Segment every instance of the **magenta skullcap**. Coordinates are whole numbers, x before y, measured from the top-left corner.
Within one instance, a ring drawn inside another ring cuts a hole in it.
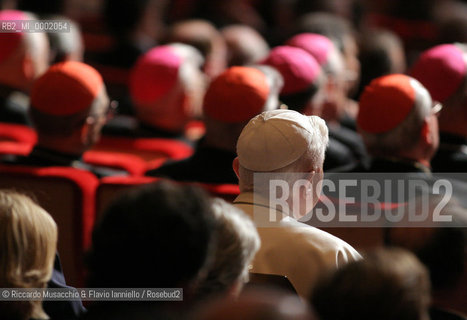
[[[457,91],[457,90],[463,82],[466,75],[467,70],[463,55],[463,51],[454,44],[442,44],[434,47],[423,52],[415,63],[410,73],[410,75],[420,81],[427,89],[431,95],[433,100],[443,102]]]
[[[159,98],[169,92],[178,82],[179,69],[182,63],[182,58],[176,54],[172,46],[165,45],[159,46],[150,50],[138,59],[131,71],[129,87],[131,96],[134,101],[140,104],[147,104],[154,103]]]
[[[10,57],[17,49],[20,46],[23,35],[23,33],[19,32],[10,33],[0,32],[0,63],[1,63]],[[27,14],[21,11],[15,10],[0,10],[0,21],[16,21],[27,20],[28,18]],[[17,29],[21,28],[17,25]]]
[[[327,63],[329,56],[333,49],[334,45],[332,41],[328,38],[324,36],[319,34],[309,33],[303,33],[295,36],[290,39],[286,42],[286,45],[295,47],[300,48],[306,51],[314,57],[321,67]]]
[[[271,66],[277,69],[284,79],[284,85],[281,91],[281,94],[291,94],[303,91],[309,88],[315,81],[320,73],[320,67],[317,61],[308,53],[304,50],[299,48],[288,46],[278,46],[271,50],[269,56],[261,63],[263,64]]]

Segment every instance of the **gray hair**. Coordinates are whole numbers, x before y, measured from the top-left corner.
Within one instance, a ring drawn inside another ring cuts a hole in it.
[[[269,89],[269,93],[268,98],[262,111],[267,111],[277,109],[279,106],[279,100],[278,100],[280,92],[284,84],[283,76],[274,68],[269,66],[263,65],[252,65],[252,67],[261,71],[266,77]]]
[[[406,118],[397,126],[393,129],[387,132],[376,134],[370,133],[360,130],[360,133],[367,149],[370,154],[374,156],[395,156],[398,152],[412,148],[417,144],[420,138],[420,133],[423,126],[424,120],[431,112],[432,102],[431,96],[425,88],[416,79],[411,79],[410,82],[415,90],[415,102],[414,106]]]
[[[247,282],[249,266],[260,246],[260,239],[257,231],[251,219],[239,209],[219,198],[212,199],[212,205],[214,216],[216,223],[217,245],[214,255],[214,260],[208,271],[206,279],[200,284],[199,291],[201,295],[207,296],[226,292],[239,282]]]
[[[324,120],[317,116],[309,116],[311,123],[315,129],[311,134],[311,138],[309,142],[308,149],[301,157],[294,162],[282,168],[275,170],[270,173],[276,173],[281,174],[281,178],[287,180],[290,185],[302,176],[295,173],[309,172],[310,167],[317,172],[322,171],[325,155],[326,148],[329,142],[328,128]],[[242,191],[254,191],[254,176],[255,172],[239,165],[240,187]]]

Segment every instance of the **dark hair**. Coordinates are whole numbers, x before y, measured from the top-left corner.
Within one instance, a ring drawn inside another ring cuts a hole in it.
[[[135,29],[143,15],[148,5],[149,0],[106,0],[104,6],[105,20],[110,30],[117,38],[124,39]]]
[[[421,228],[405,231],[414,233],[421,232],[420,237],[424,234],[424,241],[419,246],[411,247],[404,243],[404,240],[399,239],[397,234],[392,233],[397,230],[392,228],[387,230],[385,239],[386,245],[393,246],[401,246],[414,252],[430,272],[430,279],[434,290],[439,290],[452,288],[456,286],[463,273],[465,265],[465,259],[466,239],[463,228],[455,227],[442,227],[430,229]]]
[[[439,228],[431,238],[427,242],[425,246],[415,252],[421,261],[426,265],[430,272],[431,281],[434,289],[442,289],[456,286],[464,271],[465,263],[465,237],[462,228]]]
[[[332,276],[325,277],[317,284],[313,291],[311,302],[320,319],[325,320],[351,319],[368,320],[372,319],[387,320],[395,319],[404,320],[420,320],[423,315],[427,315],[430,297],[429,289],[430,287],[428,273],[426,269],[413,254],[405,250],[399,249],[382,250],[380,249],[369,254],[362,260],[350,263],[337,270]]]
[[[28,0],[19,0],[17,6],[19,10],[25,11],[29,11],[39,15],[54,14],[59,14],[63,13],[65,5],[65,0],[50,0],[46,1]]]
[[[187,287],[192,284],[203,267],[209,255],[213,231],[213,217],[208,196],[200,189],[194,186],[178,185],[167,182],[158,183],[144,186],[123,194],[107,208],[93,233],[92,246],[87,258],[89,273],[88,283],[90,287],[131,287],[156,288]]]
[[[387,74],[403,72],[403,70],[394,70],[396,61],[393,60],[392,55],[393,50],[399,50],[403,53],[403,45],[401,39],[396,34],[391,31],[382,29],[369,29],[362,32],[359,40],[360,44],[359,59],[361,67],[359,88],[356,96],[359,97],[369,83],[374,79]]]
[[[285,95],[283,94],[280,95],[280,100],[287,105],[289,109],[302,113],[304,110],[307,104],[313,96],[317,93],[318,89],[318,82],[320,81],[315,81],[311,86],[303,91],[298,92]]]

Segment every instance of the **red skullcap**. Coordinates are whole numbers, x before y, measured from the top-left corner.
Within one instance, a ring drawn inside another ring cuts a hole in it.
[[[361,96],[359,104],[359,112],[357,118],[357,123],[360,129],[369,133],[376,134],[388,132],[398,126],[407,116],[415,104],[415,90],[410,82],[411,78],[405,75],[399,74],[393,74],[391,75],[383,76],[373,80],[365,89]]]
[[[238,123],[250,120],[254,116],[262,112],[267,100],[270,91],[266,76],[260,70],[253,68],[236,66],[228,69],[212,81],[204,97],[204,113],[210,117],[216,120],[227,123]]]
[[[132,70],[130,78],[130,91],[132,98],[136,103],[143,104],[149,104],[154,102],[160,97],[167,93],[177,84],[178,80],[179,67],[182,63],[182,58],[176,54],[173,48],[167,45],[163,45],[152,49],[139,58]]]
[[[463,82],[467,72],[466,63],[463,58],[463,53],[461,49],[452,44],[444,44],[432,48],[422,53],[414,65],[411,71],[411,75],[418,80],[427,88],[433,99],[438,101],[443,102],[453,94],[454,94]]]
[[[277,69],[284,79],[284,84],[281,93],[286,95],[300,92],[309,88],[316,80],[320,72],[320,67],[317,61],[308,53],[304,50],[299,48],[288,46],[280,46],[271,50],[270,55],[261,63],[263,64],[271,66]]]
[[[85,110],[89,108],[103,87],[103,81],[101,76],[95,69],[88,65],[80,62],[72,61],[57,63],[49,68],[46,73],[36,80],[33,85],[31,92],[31,107],[43,113],[58,116],[63,116],[75,114]]]
[[[19,32],[9,33],[4,32],[0,32],[0,63],[4,61],[10,57],[20,45],[24,33]],[[19,21],[28,19],[27,15],[24,12],[15,10],[2,10],[0,13],[0,21]]]
[[[295,47],[300,48],[306,51],[314,57],[319,64],[321,66],[325,65],[332,50],[334,45],[331,40],[326,37],[322,35],[311,33],[303,33],[295,36],[286,42],[286,45]]]

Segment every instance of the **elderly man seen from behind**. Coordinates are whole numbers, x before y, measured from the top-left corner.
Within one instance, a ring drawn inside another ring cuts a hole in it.
[[[251,120],[241,133],[237,145],[237,157],[232,165],[239,178],[241,193],[234,202],[237,207],[245,211],[256,222],[262,245],[254,259],[251,272],[283,275],[287,276],[301,297],[307,297],[311,289],[322,272],[360,258],[359,253],[344,241],[316,228],[298,222],[293,219],[302,217],[316,204],[320,190],[319,184],[323,171],[324,152],[328,141],[328,131],[324,121],[317,116],[305,116],[293,110],[275,110],[264,112]],[[285,183],[289,189],[282,188],[283,192],[277,196],[287,198],[283,204],[275,207],[273,195],[268,198],[270,184],[277,181]],[[294,190],[293,185],[307,181],[306,187]],[[292,217],[287,217],[288,211]]]

